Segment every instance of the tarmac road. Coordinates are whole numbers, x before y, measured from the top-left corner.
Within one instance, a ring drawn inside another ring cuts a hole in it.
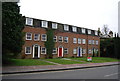
[[[28,73],[12,74],[6,74],[2,75],[2,78],[5,79],[118,79],[118,65],[115,65],[113,66],[96,67],[92,68],[80,69],[70,70],[56,71],[42,72]]]

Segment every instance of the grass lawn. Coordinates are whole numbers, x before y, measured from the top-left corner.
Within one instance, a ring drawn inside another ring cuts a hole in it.
[[[47,59],[45,60],[49,61],[61,64],[85,64],[86,62],[74,61],[71,59],[72,60],[67,60],[60,58],[57,58],[53,59]]]
[[[115,59],[113,58],[101,57],[92,57],[92,62],[90,63],[98,63],[111,62],[115,62],[120,61],[120,60]],[[87,56],[86,58],[84,57],[82,58],[69,58],[71,59],[83,61],[87,61]]]
[[[12,60],[12,64],[10,65],[17,66],[26,66],[39,65],[55,65],[50,63],[49,63],[36,59],[12,59],[11,62]]]

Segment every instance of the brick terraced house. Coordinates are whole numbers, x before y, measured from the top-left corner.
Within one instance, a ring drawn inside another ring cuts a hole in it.
[[[95,56],[100,56],[100,37],[98,36],[98,32],[95,30],[93,30],[81,27],[73,26],[74,25],[63,24],[55,22],[43,20],[31,18],[26,17],[26,24],[24,29],[23,30],[24,33],[26,34],[24,40],[25,38],[25,44],[23,45],[22,56],[24,56],[24,58],[45,58],[46,54],[46,49],[44,45],[44,42],[47,41],[46,29],[48,28],[52,28],[54,31],[54,37],[53,37],[55,44],[55,46],[53,50],[53,58],[62,57],[78,57]]]

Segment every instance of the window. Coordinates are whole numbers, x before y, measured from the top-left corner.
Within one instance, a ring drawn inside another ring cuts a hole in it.
[[[61,36],[59,36],[58,39],[59,42],[63,42],[63,37]]]
[[[64,29],[65,31],[69,31],[69,26],[68,25],[64,25]]]
[[[88,44],[91,44],[91,40],[88,40]]]
[[[37,41],[40,39],[40,34],[34,34],[34,40]]]
[[[82,39],[78,38],[78,44],[81,44],[81,40]]]
[[[32,40],[32,33],[26,33],[26,40]]]
[[[41,47],[41,54],[46,54],[46,48],[45,47]]]
[[[82,54],[86,54],[86,49],[83,49],[82,52]]]
[[[47,35],[46,34],[42,34],[41,40],[43,41],[47,41]]]
[[[73,43],[77,43],[77,38],[73,38]]]
[[[25,54],[31,54],[31,47],[25,47]]]
[[[55,41],[53,42],[57,42],[57,36],[54,36],[53,40]]]
[[[73,54],[77,54],[77,49],[75,49],[77,48],[73,49]]]
[[[91,34],[91,30],[88,30],[88,34]]]
[[[82,29],[82,33],[85,33],[85,29],[83,27]]]
[[[75,32],[77,32],[77,28],[76,27],[72,27],[72,31]]]
[[[96,45],[98,45],[98,41],[96,41]]]
[[[64,48],[64,54],[68,54],[68,48]]]
[[[99,32],[95,31],[95,35],[98,35],[98,33]]]
[[[88,49],[88,54],[92,54],[92,49]]]
[[[68,43],[68,37],[64,37],[64,42],[67,43]]]
[[[57,48],[53,48],[53,53],[51,54],[57,54]]]
[[[53,29],[57,29],[57,23],[52,23],[52,27]]]
[[[94,40],[92,40],[92,44],[94,44]]]
[[[82,44],[85,44],[86,43],[86,39],[82,39]]]
[[[26,18],[26,25],[31,25],[32,27],[33,23],[33,19],[29,18]]]
[[[46,21],[42,21],[42,27],[48,28],[48,22]]]

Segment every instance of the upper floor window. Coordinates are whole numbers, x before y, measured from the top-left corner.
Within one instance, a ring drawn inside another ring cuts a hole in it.
[[[77,38],[73,38],[73,43],[77,43]]]
[[[88,40],[88,44],[91,44],[91,40]]]
[[[91,30],[88,30],[88,34],[91,34]]]
[[[57,42],[57,36],[54,36],[53,40],[55,41],[53,42]]]
[[[64,48],[64,54],[68,54],[68,48]]]
[[[34,40],[37,41],[40,39],[40,34],[34,34]]]
[[[92,44],[95,44],[95,42],[96,41],[92,40]]]
[[[98,35],[98,33],[99,32],[95,31],[95,35]]]
[[[46,21],[42,21],[42,27],[48,28],[48,22]]]
[[[69,31],[69,26],[68,25],[64,25],[64,29],[65,31]]]
[[[59,36],[58,39],[59,42],[63,42],[63,37],[61,36]]]
[[[31,25],[32,27],[33,23],[33,19],[31,18],[26,18],[26,25]]]
[[[53,29],[57,29],[57,23],[52,23],[52,27]]]
[[[32,40],[32,33],[26,33],[26,40]]]
[[[82,44],[86,44],[86,39],[82,39]]]
[[[77,49],[75,47],[73,50],[73,54],[77,54]]]
[[[96,41],[96,45],[98,45],[98,41]]]
[[[31,47],[25,47],[25,54],[31,54]]]
[[[57,54],[57,48],[53,48],[53,53],[51,54]]]
[[[64,37],[64,42],[67,43],[68,43],[68,37]]]
[[[46,48],[45,47],[41,47],[41,54],[46,54]]]
[[[82,39],[78,38],[78,44],[81,44],[81,40]]]
[[[85,29],[83,27],[82,29],[82,33],[85,33]]]
[[[72,27],[72,31],[75,32],[77,32],[77,27]]]
[[[47,35],[46,34],[42,34],[41,37],[42,42],[43,41],[47,41]]]

